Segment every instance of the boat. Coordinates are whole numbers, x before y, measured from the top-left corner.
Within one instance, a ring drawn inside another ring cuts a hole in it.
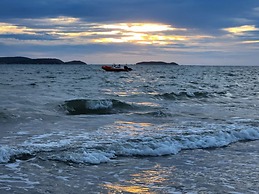
[[[110,65],[105,65],[101,67],[103,68],[101,69],[105,69],[103,70],[108,71],[118,72],[125,71],[123,72],[127,71],[125,72],[132,71],[132,68],[130,68],[126,66],[121,67],[120,65],[116,66],[118,65],[108,66]]]

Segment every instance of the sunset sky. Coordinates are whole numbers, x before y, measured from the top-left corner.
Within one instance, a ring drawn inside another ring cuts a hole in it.
[[[174,61],[180,64],[201,65],[259,65],[259,0],[254,0],[0,0],[0,46],[1,56],[24,56],[33,58],[48,57],[56,57],[65,61],[77,59],[90,64],[125,63],[135,63],[140,61],[159,60],[169,62]]]

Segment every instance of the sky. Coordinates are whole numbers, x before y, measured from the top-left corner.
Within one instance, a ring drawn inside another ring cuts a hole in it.
[[[58,58],[64,61],[81,60],[89,64],[110,64],[114,63],[133,64],[142,61],[154,61],[176,62],[183,65],[252,65],[259,66],[259,0],[254,0],[0,0],[0,56],[24,56],[34,58]]]

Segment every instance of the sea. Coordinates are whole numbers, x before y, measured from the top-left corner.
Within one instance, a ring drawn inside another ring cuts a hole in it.
[[[259,192],[259,67],[243,66],[192,66],[182,65],[178,66],[162,65],[129,65],[133,70],[129,72],[107,72],[101,69],[101,65],[44,65],[0,65],[0,194],[21,194],[25,193],[44,194],[115,193],[140,193],[153,194],[168,193],[175,194],[226,193],[233,194],[248,193],[255,194]]]

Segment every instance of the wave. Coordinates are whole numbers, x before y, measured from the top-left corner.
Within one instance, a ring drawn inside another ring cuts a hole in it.
[[[8,115],[4,112],[1,112],[0,110],[0,121],[4,121],[9,119],[11,117]]]
[[[165,93],[156,95],[157,97],[166,99],[171,100],[179,100],[196,99],[200,99],[211,98],[220,96],[225,97],[229,95],[230,95],[227,91],[223,91],[211,92],[204,91],[188,92],[185,91],[181,92],[177,92]]]
[[[165,99],[176,100],[182,100],[192,98],[209,98],[209,93],[207,92],[198,91],[196,92],[182,92],[176,93],[178,92],[165,93],[157,95],[159,97],[161,97]]]
[[[18,117],[18,116],[11,113],[10,111],[3,109],[4,110],[0,110],[0,122],[14,122],[12,121]]]
[[[233,131],[234,132],[228,131],[220,131],[216,133],[195,134],[181,135],[176,136],[172,137],[164,136],[153,138],[148,137],[140,139],[129,139],[126,143],[122,143],[118,150],[116,152],[117,155],[122,156],[161,156],[165,155],[176,154],[182,150],[191,149],[202,149],[223,147],[235,142],[242,141],[259,140],[259,129],[247,129],[249,130]]]
[[[11,157],[16,155],[16,153],[15,149],[13,149],[7,146],[1,146],[0,149],[0,163],[4,163],[9,162],[11,161]]]
[[[47,141],[40,143],[30,142],[26,142],[19,148],[13,148],[6,146],[0,146],[0,163],[14,162],[16,160],[27,160],[34,157],[44,160],[53,160],[66,163],[75,163],[98,164],[108,162],[117,158],[117,157],[146,156],[159,156],[176,154],[182,150],[191,149],[204,149],[222,147],[240,141],[250,141],[259,139],[259,128],[248,128],[250,129],[222,130],[216,132],[212,131],[197,133],[193,132],[169,136],[157,133],[153,136],[140,136],[133,138],[129,136],[122,138],[117,138],[109,134],[105,135],[105,140],[103,139],[99,141],[92,141],[88,143],[78,144],[73,144],[72,141],[66,140],[62,140],[51,142]]]
[[[157,110],[157,111],[146,112],[142,113],[135,113],[142,116],[148,116],[162,118],[168,117],[172,117],[172,114],[171,113],[167,113],[167,112],[161,110]]]
[[[67,113],[68,114],[72,115],[91,114],[114,114],[123,112],[127,112],[133,108],[133,105],[131,105],[127,103],[112,99],[95,100],[87,99],[76,99],[72,100],[69,100],[64,102],[61,106]]]

